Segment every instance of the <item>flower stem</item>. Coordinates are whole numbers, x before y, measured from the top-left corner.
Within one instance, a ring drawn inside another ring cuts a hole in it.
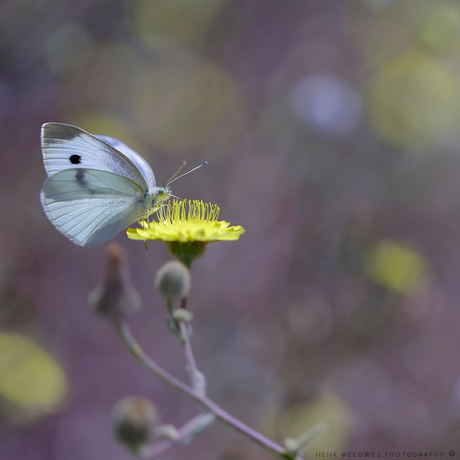
[[[163,381],[199,405],[206,410],[213,413],[217,419],[244,435],[248,438],[273,454],[279,458],[301,460],[301,457],[294,457],[281,446],[248,426],[225,411],[219,406],[207,397],[199,394],[191,387],[185,384],[165,370],[149,357],[142,349],[132,334],[128,325],[125,321],[115,321],[115,326],[121,339],[129,351],[136,359],[139,362],[151,372]]]
[[[190,326],[183,322],[180,322],[180,329],[185,356],[187,363],[187,368],[189,372],[191,381],[192,388],[196,391],[204,395],[205,394],[205,390],[204,386],[201,381],[200,376],[200,372],[197,367],[192,348],[190,342]]]
[[[191,381],[192,388],[203,395],[205,394],[205,380],[203,374],[198,370],[192,347],[190,342],[191,328],[190,324],[181,321],[179,327],[181,335],[181,341],[184,348],[185,358],[187,362],[187,368],[189,372]],[[187,305],[187,297],[182,297],[180,304],[180,308],[185,310]]]

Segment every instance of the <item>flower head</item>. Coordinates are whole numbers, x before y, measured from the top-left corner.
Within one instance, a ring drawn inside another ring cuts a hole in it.
[[[157,212],[158,221],[153,220],[149,224],[145,221],[140,222],[143,228],[139,229],[128,228],[127,232],[128,238],[139,240],[158,240],[166,242],[178,241],[183,243],[196,241],[205,242],[205,243],[226,240],[237,240],[244,230],[241,226],[235,226],[229,227],[229,222],[217,220],[220,210],[217,205],[210,204],[206,204],[201,201],[181,200],[183,201],[174,200]]]
[[[127,234],[130,239],[141,240],[157,240],[169,243],[169,251],[189,268],[192,261],[204,254],[206,244],[212,242],[237,240],[244,232],[243,226],[230,226],[229,222],[217,220],[220,212],[218,205],[206,204],[201,201],[181,200],[183,201],[174,200],[157,211],[157,219],[150,222],[140,221],[142,228],[136,229],[128,228]]]

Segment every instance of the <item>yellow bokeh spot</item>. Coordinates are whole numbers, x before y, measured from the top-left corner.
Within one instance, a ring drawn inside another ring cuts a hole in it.
[[[412,30],[408,26],[411,14],[422,0],[416,0],[417,4],[407,2],[403,0],[396,1],[379,8],[373,8],[371,2],[363,0],[348,3],[348,20],[346,25],[348,33],[357,45],[367,62],[372,63],[379,62],[406,47],[411,41],[411,36]]]
[[[380,66],[370,82],[368,97],[368,103],[371,121],[383,137],[397,144],[416,147],[428,147],[437,143],[445,135],[456,132],[460,121],[460,80],[457,74],[448,67],[438,58],[427,52],[419,51],[411,51],[388,61]]]
[[[93,111],[85,111],[78,114],[71,120],[71,124],[80,127],[88,132],[92,134],[101,134],[114,137],[120,140],[147,159],[142,144],[138,140],[136,136],[133,136],[129,128],[119,119],[103,111],[91,110]]]
[[[146,58],[142,56],[138,49],[125,43],[106,41],[108,42],[98,42],[92,49],[93,55],[92,59],[79,78],[69,81],[68,85],[76,85],[67,90],[70,93],[75,93],[91,102],[91,106],[110,113],[129,114],[135,89],[139,80],[149,67]]]
[[[285,412],[280,414],[277,410],[270,409],[271,414],[267,414],[269,418],[276,418],[275,424],[277,428],[274,428],[282,439],[289,438],[296,438],[303,434],[314,426],[320,423],[327,425],[327,429],[314,437],[306,449],[305,454],[305,458],[311,457],[314,458],[317,452],[326,451],[341,451],[346,449],[353,430],[353,419],[352,414],[346,402],[335,394],[331,393],[322,393],[316,399],[309,403],[304,403],[293,406]],[[273,436],[274,432],[269,434]]]
[[[67,382],[64,372],[57,363],[48,353],[24,336],[16,333],[2,332],[0,336],[0,395],[10,403],[23,408],[46,412],[50,410],[61,402],[66,394]]]
[[[437,51],[444,51],[453,45],[460,37],[460,9],[452,5],[439,3],[432,6],[429,10],[424,12],[417,25],[416,31],[420,39]]]
[[[431,270],[428,261],[419,253],[405,246],[386,240],[382,241],[367,253],[364,259],[364,267],[368,276],[376,282],[388,288],[403,294],[418,294],[429,281],[431,276]]]
[[[159,35],[167,37],[179,44],[191,44],[199,42],[204,38],[211,28],[224,3],[225,0],[137,0],[135,15],[136,28],[141,38],[148,42],[155,36]]]
[[[56,73],[61,74],[70,71],[82,70],[90,58],[92,53],[92,41],[88,32],[79,23],[71,23],[62,26],[53,31],[47,40],[45,47],[45,58],[51,70]]]
[[[133,111],[138,126],[145,139],[171,153],[182,156],[196,149],[201,149],[205,145],[212,148],[212,154],[228,150],[228,145],[240,130],[242,122],[242,99],[239,89],[230,75],[220,67],[210,62],[192,62],[188,64],[166,63],[149,72],[137,86]]]
[[[378,0],[362,0],[349,3],[346,27],[349,34],[358,46],[368,63],[377,63],[412,47],[428,45],[431,49],[439,52],[444,51],[454,45],[460,35],[460,8],[457,0],[400,0],[396,1]]]

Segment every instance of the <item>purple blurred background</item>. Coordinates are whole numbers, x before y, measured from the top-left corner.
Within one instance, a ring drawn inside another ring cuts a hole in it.
[[[164,184],[185,158],[191,167],[207,159],[210,165],[174,183],[173,194],[219,204],[222,218],[247,229],[239,241],[210,244],[206,256],[192,266],[192,290],[189,304],[194,316],[193,344],[200,369],[207,375],[209,396],[235,416],[279,442],[323,420],[330,428],[316,439],[305,457],[312,458],[322,451],[439,451],[460,450],[460,282],[460,6],[457,1],[415,0],[59,0],[4,0],[0,5],[0,185],[2,193],[0,223],[0,459],[11,460],[126,460],[133,457],[111,438],[110,412],[119,398],[135,393],[154,400],[165,422],[179,426],[198,413],[197,407],[151,376],[127,354],[111,325],[88,308],[88,294],[104,276],[105,245],[91,250],[73,245],[48,222],[38,198],[45,176],[40,147],[40,125],[52,121],[74,124],[92,133],[116,136],[142,154],[151,163],[159,185]],[[168,370],[187,380],[181,348],[164,326],[164,305],[152,287],[156,272],[168,258],[164,244],[129,241],[123,232],[113,239],[126,249],[133,283],[142,295],[144,307],[130,322],[141,344]],[[164,458],[268,459],[272,457],[227,428],[215,423],[189,446],[172,449]]]

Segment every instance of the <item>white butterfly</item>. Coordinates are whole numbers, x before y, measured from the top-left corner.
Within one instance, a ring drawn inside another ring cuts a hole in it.
[[[169,186],[157,187],[153,171],[145,160],[137,153],[118,139],[101,135],[94,136],[77,127],[59,123],[47,123],[42,126],[41,137],[44,164],[48,177],[41,191],[41,202],[46,215],[54,226],[75,244],[82,246],[95,246],[109,239],[133,223],[148,216],[153,208],[170,198],[171,192]]]

